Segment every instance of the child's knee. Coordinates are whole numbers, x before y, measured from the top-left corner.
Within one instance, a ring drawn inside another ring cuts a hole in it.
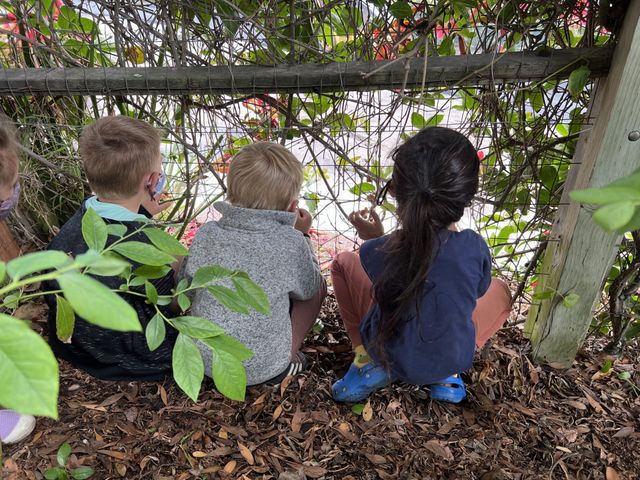
[[[331,275],[339,274],[352,269],[356,264],[359,265],[360,263],[360,259],[358,255],[354,252],[341,252],[334,258],[331,264]]]

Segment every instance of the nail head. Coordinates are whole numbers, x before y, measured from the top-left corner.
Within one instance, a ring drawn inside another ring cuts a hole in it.
[[[634,142],[640,139],[640,131],[636,130],[632,130],[628,135],[629,142],[630,141]]]

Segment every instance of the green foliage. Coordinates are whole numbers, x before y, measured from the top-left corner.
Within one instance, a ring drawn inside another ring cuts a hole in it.
[[[70,478],[76,480],[84,480],[89,478],[95,474],[94,470],[88,466],[81,466],[70,470],[68,463],[72,451],[70,444],[66,442],[59,447],[56,457],[58,466],[47,469],[44,474],[44,478],[47,480],[67,480]]]

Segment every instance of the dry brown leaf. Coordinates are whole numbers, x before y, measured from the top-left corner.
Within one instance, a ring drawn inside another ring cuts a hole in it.
[[[567,400],[566,403],[571,406],[577,409],[581,410],[585,410],[588,408],[587,407],[584,403],[577,401],[571,400]]]
[[[372,419],[373,415],[373,410],[371,406],[369,401],[367,401],[367,402],[363,408],[362,413],[362,417],[365,422],[369,422]]]
[[[208,456],[209,455],[205,452],[201,451],[193,451],[191,455],[195,458],[203,458]]]
[[[585,397],[593,409],[598,413],[604,413],[604,410],[600,403],[593,398],[592,396],[587,393],[585,393]]]
[[[116,470],[121,477],[125,477],[127,472],[127,469],[126,465],[119,463],[117,463],[116,466]]]
[[[325,475],[326,475],[327,471],[325,468],[318,466],[311,466],[303,465],[303,470],[305,475],[311,478],[319,478]]]
[[[265,392],[256,399],[252,404],[254,406],[264,403],[265,400],[269,392]]]
[[[107,412],[107,410],[105,407],[94,404],[88,403],[84,403],[86,404],[79,404],[83,407],[90,410],[98,411],[103,412]]]
[[[447,460],[453,460],[453,455],[451,451],[448,447],[437,440],[430,440],[425,443],[425,447],[430,451],[436,455],[441,457]]]
[[[275,421],[280,417],[283,411],[283,408],[281,404],[277,406],[272,416],[272,420]]]
[[[338,425],[338,430],[344,438],[350,441],[358,441],[358,437],[352,432],[351,431],[350,426],[347,422],[343,422]]]
[[[626,426],[622,428],[617,432],[617,433],[613,435],[613,438],[624,438],[629,436],[635,432],[634,427],[630,426]]]
[[[291,421],[291,430],[296,433],[300,432],[301,427],[304,414],[302,413],[298,405],[294,414]]]
[[[166,391],[162,385],[159,385],[159,391],[161,399],[164,405],[167,406],[168,404],[168,400],[167,393]]]
[[[281,382],[280,387],[280,395],[283,396],[286,390],[293,380],[295,378],[292,376],[288,376]]]
[[[254,457],[251,451],[246,446],[239,442],[238,443],[238,447],[242,456],[249,465],[253,465],[255,462]]]
[[[120,460],[124,460],[128,459],[128,455],[122,452],[106,450],[97,450],[97,454],[98,453],[115,458]]]
[[[557,431],[566,439],[566,441],[570,443],[574,443],[577,440],[579,432],[575,429],[571,429],[561,428]]]
[[[608,466],[606,469],[606,480],[621,480],[621,478],[617,472],[613,467]]]
[[[446,435],[447,434],[456,426],[460,423],[460,417],[456,416],[443,425],[439,428],[437,433],[442,435]]]
[[[124,393],[118,393],[112,395],[108,397],[102,402],[101,402],[99,406],[106,407],[114,404],[118,402],[124,395]]]
[[[235,470],[237,463],[235,460],[232,460],[228,462],[223,469],[225,473],[230,474]]]
[[[387,463],[387,459],[383,456],[382,455],[365,453],[365,457],[372,463],[375,465],[381,465]]]
[[[569,449],[565,447],[560,446],[556,446],[556,449],[565,453],[571,453],[573,452]]]
[[[219,465],[215,465],[208,467],[200,471],[200,473],[205,474],[217,473],[221,468]]]
[[[228,432],[223,428],[221,428],[218,433],[218,437],[224,439],[228,439]]]

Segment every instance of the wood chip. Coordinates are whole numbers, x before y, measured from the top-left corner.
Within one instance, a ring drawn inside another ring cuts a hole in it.
[[[299,433],[301,428],[302,422],[304,415],[301,411],[299,406],[297,406],[294,414],[291,421],[291,430],[296,433]]]
[[[386,464],[387,460],[383,455],[365,453],[365,457],[372,463],[375,465],[379,465]]]
[[[621,478],[617,472],[613,467],[608,466],[606,469],[606,480],[621,480]]]
[[[249,465],[253,465],[255,462],[254,457],[251,451],[246,446],[239,442],[238,441],[238,446],[240,453],[245,460]]]
[[[129,456],[125,453],[117,451],[103,450],[97,450],[97,454],[98,453],[115,458],[121,460],[127,460]]]
[[[311,466],[303,465],[303,471],[306,476],[312,478],[318,478],[322,477],[326,475],[327,471],[325,468],[318,466]]]
[[[600,403],[593,398],[592,396],[587,393],[585,393],[585,397],[592,408],[598,413],[604,413],[604,410]]]
[[[459,425],[461,421],[459,416],[456,416],[440,427],[437,432],[438,434],[445,435],[449,433],[452,429]]]
[[[626,426],[626,427],[621,428],[617,433],[613,435],[613,438],[624,438],[629,436],[633,434],[635,430],[634,431],[634,427],[630,426]]]

